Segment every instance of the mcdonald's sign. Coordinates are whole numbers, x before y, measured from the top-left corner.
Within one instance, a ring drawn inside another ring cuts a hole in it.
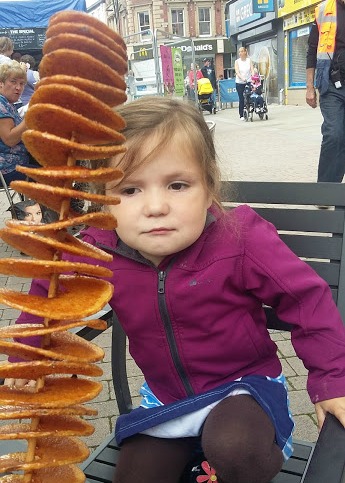
[[[153,57],[153,53],[152,44],[144,44],[146,45],[140,44],[142,45],[134,46],[134,59],[132,60],[143,60],[152,59]]]

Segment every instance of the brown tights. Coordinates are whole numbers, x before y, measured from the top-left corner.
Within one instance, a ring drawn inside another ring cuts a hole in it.
[[[267,483],[280,471],[283,461],[282,453],[274,440],[275,434],[274,427],[270,419],[254,399],[248,395],[238,395],[229,397],[220,402],[210,413],[206,420],[203,428],[201,440],[203,451],[211,467],[215,468],[219,483]],[[140,434],[125,440],[122,447],[115,477],[112,483],[178,483],[184,468],[191,458],[197,438],[163,439]]]

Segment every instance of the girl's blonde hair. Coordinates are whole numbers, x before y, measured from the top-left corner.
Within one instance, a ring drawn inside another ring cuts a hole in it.
[[[17,78],[23,79],[27,82],[27,76],[26,71],[16,60],[8,61],[10,62],[3,64],[0,65],[0,82],[4,82],[12,75],[13,75]]]
[[[127,127],[122,131],[126,138],[127,152],[122,156],[116,165],[125,172],[125,178],[131,174],[150,158],[156,152],[164,148],[174,137],[178,133],[183,133],[186,140],[186,149],[190,149],[199,162],[204,178],[205,187],[215,203],[220,206],[220,171],[216,159],[216,153],[211,132],[202,114],[193,103],[166,97],[152,97],[148,96],[121,106],[116,110],[124,119]],[[153,151],[144,160],[141,153],[148,139],[153,137],[157,140],[157,144]]]

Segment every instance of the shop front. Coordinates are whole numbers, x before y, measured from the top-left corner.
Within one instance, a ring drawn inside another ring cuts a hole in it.
[[[235,47],[229,38],[218,38],[216,39],[193,39],[195,62],[200,68],[203,66],[203,58],[209,58],[213,64],[218,75],[223,74],[224,69],[227,69],[231,67],[232,57],[235,52]],[[173,45],[181,49],[182,54],[184,75],[186,75],[190,68],[192,61],[192,46],[190,40],[186,39],[178,41],[173,41],[158,37],[158,44]],[[152,44],[144,43],[139,43],[129,48],[129,59],[137,61],[152,59],[154,50]]]
[[[219,38],[217,39],[197,39],[193,40],[194,46],[195,63],[201,68],[203,65],[203,59],[209,58],[214,67],[218,76],[223,73],[223,70],[231,66],[231,55],[235,52],[235,48],[230,39],[224,38]],[[186,74],[190,68],[192,57],[191,53],[192,47],[188,44],[181,44],[180,46],[183,54],[184,62],[184,70]]]
[[[268,12],[256,11],[253,7],[253,0],[238,0],[235,2],[228,2],[226,10],[226,23],[228,35],[236,45],[238,50],[240,46],[245,46],[248,50],[249,55],[261,75],[265,78],[268,100],[270,102],[278,102],[280,88],[283,84],[283,67],[279,65],[278,59],[280,59],[283,54],[284,49],[281,31],[281,21],[276,18],[275,12]]]
[[[283,18],[285,71],[284,74],[284,103],[294,105],[301,104],[305,104],[306,76],[306,55],[308,48],[308,40],[311,27],[315,17],[315,8],[316,4],[320,3],[320,0],[278,0],[278,17]]]

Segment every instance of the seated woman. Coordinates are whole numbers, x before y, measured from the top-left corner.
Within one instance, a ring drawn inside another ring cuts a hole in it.
[[[22,179],[26,179],[25,175],[16,171],[16,165],[29,165],[29,155],[21,139],[23,133],[26,129],[25,120],[22,119],[14,105],[19,99],[25,86],[27,79],[26,72],[17,61],[10,61],[12,62],[0,65],[0,169],[7,184],[14,180]]]

